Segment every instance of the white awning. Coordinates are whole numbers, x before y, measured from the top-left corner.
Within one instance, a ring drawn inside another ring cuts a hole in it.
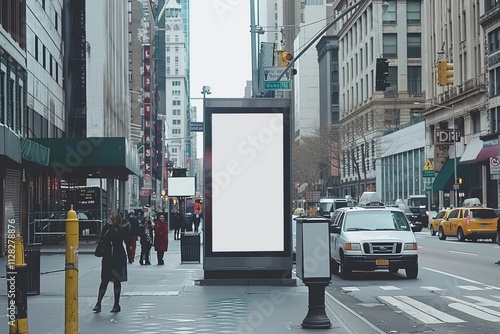
[[[476,159],[479,153],[483,147],[483,143],[481,139],[477,138],[472,138],[466,148],[464,153],[460,159],[460,163],[471,162],[475,162]]]

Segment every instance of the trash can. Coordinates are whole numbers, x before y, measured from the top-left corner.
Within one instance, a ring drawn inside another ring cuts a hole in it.
[[[25,263],[27,264],[28,276],[28,286],[27,295],[40,295],[40,278],[41,274],[40,257],[41,254],[40,249],[41,243],[34,243],[32,244],[27,244],[24,251],[25,259]]]
[[[200,263],[200,234],[197,232],[185,232],[181,234],[181,238],[180,242],[181,250],[181,263],[190,262],[195,262]]]

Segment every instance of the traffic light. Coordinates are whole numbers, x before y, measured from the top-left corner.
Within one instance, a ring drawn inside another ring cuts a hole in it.
[[[462,178],[457,178],[456,183],[456,184],[461,185],[463,181]]]
[[[292,54],[285,51],[278,51],[279,55],[279,66],[281,66],[286,67],[291,60],[293,60],[293,56]]]
[[[448,63],[447,60],[443,59],[438,61],[438,83],[440,86],[453,85],[454,81],[454,73],[453,69],[454,69],[453,63]]]
[[[389,88],[390,84],[387,80],[389,67],[389,61],[385,58],[377,58],[376,63],[376,91],[385,91],[388,86]]]

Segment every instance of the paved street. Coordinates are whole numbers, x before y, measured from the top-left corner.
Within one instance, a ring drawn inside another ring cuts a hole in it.
[[[248,286],[201,286],[196,282],[203,277],[202,264],[180,263],[180,241],[174,241],[170,234],[169,249],[165,257],[165,266],[157,266],[156,253],[152,253],[152,266],[142,266],[138,264],[139,247],[137,251],[136,261],[128,266],[128,281],[122,284],[121,312],[116,314],[110,313],[113,302],[112,283],[103,301],[103,312],[96,314],[92,312],[100,279],[100,260],[92,255],[94,244],[81,245],[79,249],[79,333],[260,333],[305,333],[318,331],[302,329],[300,325],[308,310],[308,290],[299,279],[296,287]],[[65,261],[64,246],[44,247],[42,248],[41,265],[41,295],[28,297],[28,320],[30,333],[37,334],[64,333],[65,301],[65,274],[63,270]],[[338,319],[338,315],[332,313],[332,308],[327,306],[327,313],[333,326],[329,333],[349,333]],[[0,303],[7,305],[5,276],[0,281]],[[0,332],[7,332],[7,316],[2,314],[0,322]],[[5,268],[5,258],[0,258],[0,264]]]

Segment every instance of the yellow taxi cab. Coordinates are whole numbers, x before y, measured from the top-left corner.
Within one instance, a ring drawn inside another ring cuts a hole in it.
[[[482,207],[478,198],[464,200],[463,207],[452,209],[447,218],[440,222],[438,233],[439,240],[445,240],[447,236],[456,236],[459,241],[464,241],[467,239],[474,241],[481,239],[490,239],[495,243],[497,232],[497,227],[498,217],[493,209]]]
[[[447,218],[449,213],[450,213],[451,209],[444,209],[439,211],[436,215],[437,216],[432,217],[430,222],[429,225],[429,229],[432,236],[436,235],[439,229],[440,222]]]

